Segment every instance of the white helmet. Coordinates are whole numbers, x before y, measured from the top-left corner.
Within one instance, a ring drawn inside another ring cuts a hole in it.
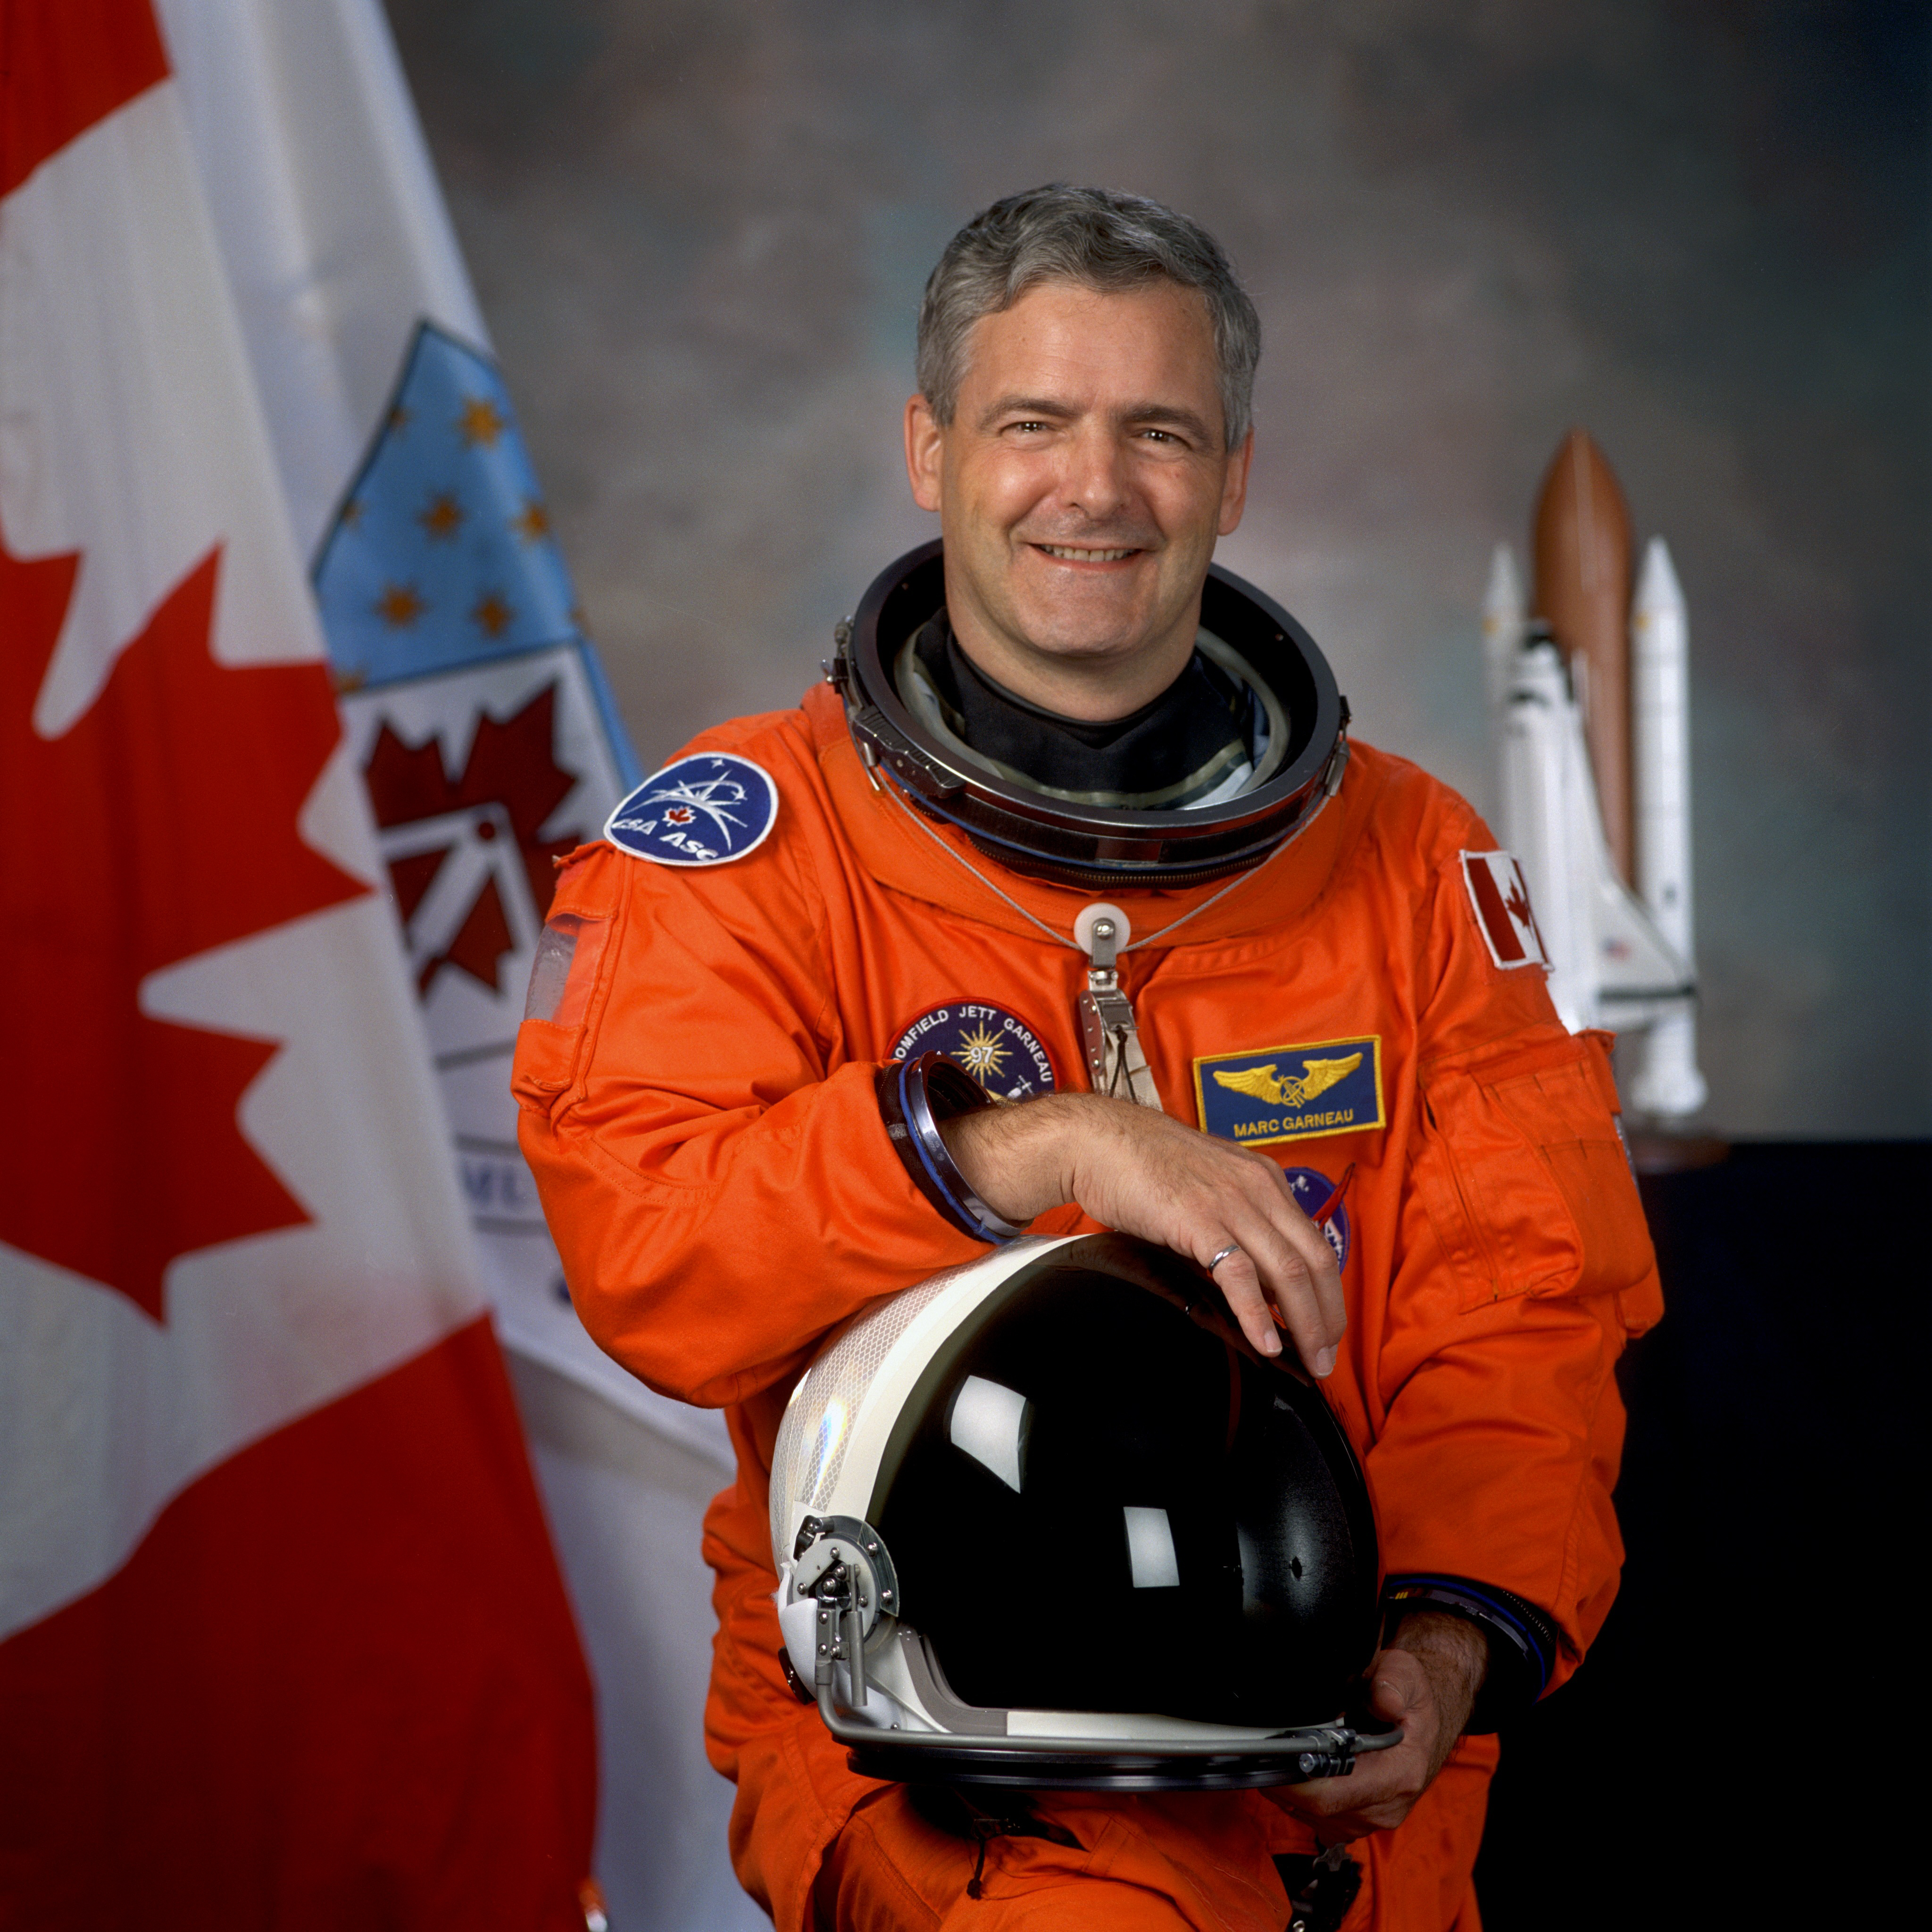
[[[1348,1712],[1379,1640],[1379,1575],[1373,1512],[1362,1469],[1316,1386],[1289,1358],[1264,1358],[1245,1340],[1205,1272],[1162,1249],[1114,1234],[1064,1240],[1024,1239],[902,1292],[844,1325],[794,1390],[777,1438],[770,1490],[772,1532],[788,1674],[868,1776],[1071,1789],[1234,1788],[1338,1774],[1400,1733]]]

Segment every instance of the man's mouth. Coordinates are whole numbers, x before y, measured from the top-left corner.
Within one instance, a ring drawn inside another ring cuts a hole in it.
[[[1106,563],[1123,560],[1138,553],[1138,547],[1094,548],[1042,543],[1035,546],[1044,553],[1058,560],[1079,563]]]

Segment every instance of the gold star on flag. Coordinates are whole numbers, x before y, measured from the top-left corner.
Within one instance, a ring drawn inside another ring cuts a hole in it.
[[[412,418],[412,412],[400,403],[391,408],[387,418],[387,428],[390,433],[399,434],[406,429]]]
[[[549,536],[550,527],[547,508],[539,500],[526,498],[524,508],[520,514],[511,520],[511,526],[526,544],[538,542]]]
[[[490,399],[483,397],[468,397],[455,425],[465,441],[472,446],[492,446],[508,424]]]
[[[351,497],[343,505],[340,514],[340,520],[343,527],[352,530],[358,526],[364,513],[364,506],[360,499]]]
[[[494,638],[500,635],[512,620],[515,612],[498,592],[492,590],[482,596],[470,613],[470,617],[489,638]]]
[[[418,519],[431,541],[451,541],[466,515],[454,492],[445,491],[433,494],[424,509],[418,514]]]
[[[383,592],[374,607],[376,612],[392,628],[405,628],[412,625],[428,608],[412,584],[391,583],[386,585]]]

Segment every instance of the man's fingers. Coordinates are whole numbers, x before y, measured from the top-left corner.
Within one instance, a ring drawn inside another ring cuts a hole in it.
[[[1277,1309],[1304,1364],[1316,1376],[1326,1376],[1334,1366],[1341,1324],[1329,1325],[1314,1274],[1300,1251],[1272,1220],[1257,1217],[1196,1257],[1208,1266],[1222,1248],[1232,1244],[1235,1250],[1210,1269],[1243,1332],[1256,1347],[1270,1356],[1281,1352],[1273,1310]]]
[[[1398,1745],[1385,1751],[1358,1755],[1352,1773],[1344,1777],[1312,1780],[1288,1788],[1282,1795],[1285,1808],[1308,1820],[1323,1821],[1327,1835],[1352,1838],[1400,1825],[1426,1784],[1426,1766],[1414,1746]]]
[[[1269,1162],[1267,1166],[1274,1197],[1269,1219],[1294,1262],[1288,1266],[1284,1285],[1289,1292],[1310,1304],[1310,1338],[1316,1354],[1328,1352],[1327,1365],[1312,1372],[1325,1375],[1333,1366],[1334,1354],[1346,1328],[1346,1302],[1339,1264],[1326,1234],[1302,1211],[1281,1171]],[[1285,1306],[1282,1310],[1292,1329],[1296,1327],[1294,1314]]]
[[[1414,1702],[1406,1688],[1386,1671],[1378,1671],[1371,1684],[1370,1706],[1376,1714],[1393,1722],[1406,1722]]]
[[[1256,1163],[1259,1198],[1243,1204],[1248,1211],[1233,1222],[1258,1289],[1274,1305],[1310,1373],[1323,1377],[1331,1372],[1346,1322],[1339,1270],[1325,1238],[1300,1215],[1273,1164]],[[1229,1289],[1232,1257],[1214,1272],[1225,1292]],[[1235,1309],[1246,1332],[1254,1333],[1243,1309]],[[1239,1277],[1244,1288],[1248,1275]]]
[[[1274,1356],[1281,1353],[1282,1344],[1254,1262],[1244,1249],[1230,1238],[1216,1244],[1210,1252],[1197,1257],[1210,1272],[1241,1330],[1252,1346],[1265,1355]],[[1214,1256],[1231,1245],[1234,1250],[1215,1263]]]
[[[1288,1808],[1352,1837],[1399,1825],[1435,1775],[1433,1696],[1426,1672],[1412,1654],[1386,1649],[1376,1660],[1371,1684],[1371,1702],[1377,1715],[1400,1724],[1404,1734],[1400,1742],[1385,1750],[1360,1754],[1351,1775],[1296,1785],[1284,1796]]]
[[[1307,1258],[1277,1223],[1271,1223],[1260,1239],[1260,1276],[1310,1373],[1322,1378],[1333,1372],[1341,1330],[1339,1323],[1331,1327],[1323,1306],[1316,1276]]]

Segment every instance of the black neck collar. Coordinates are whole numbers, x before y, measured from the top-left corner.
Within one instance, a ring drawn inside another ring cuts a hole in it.
[[[1032,704],[991,677],[964,654],[943,609],[921,628],[913,642],[913,653],[950,730],[973,751],[1018,778],[1046,790],[1098,804],[1174,809],[1211,792],[1249,761],[1254,728],[1252,694],[1197,649],[1175,681],[1155,698],[1123,718],[1096,722],[1068,718]]]

